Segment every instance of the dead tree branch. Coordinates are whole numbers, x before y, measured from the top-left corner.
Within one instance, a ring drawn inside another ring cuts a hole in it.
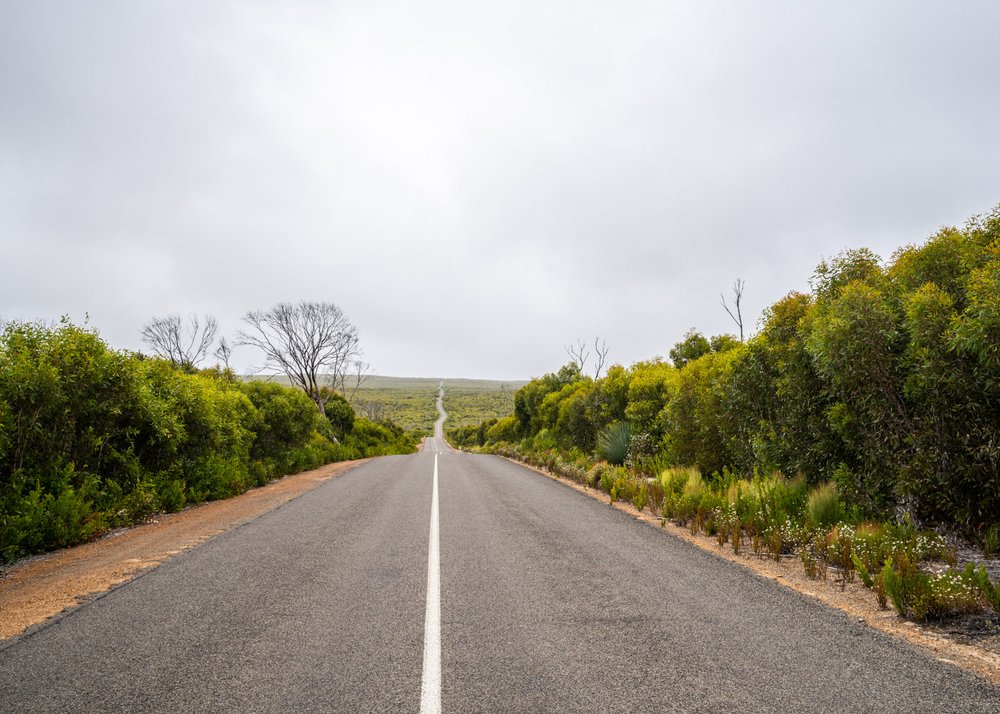
[[[745,282],[742,278],[738,278],[733,284],[734,306],[735,313],[727,304],[725,296],[721,293],[722,306],[737,325],[739,329],[740,341],[744,341],[744,326],[741,311],[741,301],[745,286]]]
[[[595,358],[597,362],[596,366],[594,380],[600,379],[600,375],[605,365],[609,348],[605,340],[595,335],[594,346]]]
[[[589,351],[581,338],[576,346],[572,345],[566,345],[565,350],[567,354],[578,368],[578,371],[582,373],[589,356]]]
[[[189,316],[186,326],[180,315],[171,315],[152,319],[142,330],[142,340],[157,355],[168,360],[175,366],[187,369],[194,369],[205,357],[218,333],[218,323],[212,315],[205,315],[203,327],[197,315],[193,313]]]

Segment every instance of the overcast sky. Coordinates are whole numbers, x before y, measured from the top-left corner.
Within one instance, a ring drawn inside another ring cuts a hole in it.
[[[335,301],[356,325],[375,373],[405,376],[528,378],[559,367],[566,343],[600,334],[611,346],[610,359],[626,364],[664,354],[693,325],[708,335],[734,329],[718,300],[738,276],[744,278],[747,322],[791,289],[806,290],[816,262],[847,247],[869,246],[883,256],[1000,203],[1000,3],[992,2],[536,2],[136,2],[0,0],[0,315],[9,319],[86,319],[115,347],[140,349],[139,330],[152,315],[212,312],[231,336],[245,311],[296,300]],[[261,360],[244,347],[235,362],[255,365]]]

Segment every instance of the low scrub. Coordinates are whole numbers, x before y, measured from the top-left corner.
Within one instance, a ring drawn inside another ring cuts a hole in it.
[[[662,469],[656,477],[646,477],[641,470],[598,461],[578,451],[562,451],[556,448],[533,449],[535,441],[527,440],[519,444],[492,444],[480,450],[519,460],[607,493],[612,502],[622,501],[700,533],[716,536],[720,546],[728,544],[737,552],[747,550],[760,557],[799,557],[809,578],[834,579],[843,587],[856,580],[872,591],[882,608],[891,604],[901,616],[920,621],[992,611],[1000,613],[1000,588],[993,584],[983,566],[968,565],[963,569],[954,568],[955,554],[938,534],[916,529],[908,520],[898,523],[859,520],[843,506],[836,484],[823,482],[811,488],[803,477],[787,478],[779,473],[744,480],[726,472],[707,478],[695,467],[673,467]],[[935,574],[925,568],[931,563],[947,565]]]

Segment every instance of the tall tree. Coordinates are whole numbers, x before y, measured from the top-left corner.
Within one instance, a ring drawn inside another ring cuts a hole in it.
[[[303,302],[296,304],[280,303],[265,311],[251,311],[242,319],[249,328],[240,332],[239,344],[257,347],[264,353],[268,365],[282,371],[293,385],[300,387],[313,400],[321,414],[325,414],[325,406],[332,392],[324,386],[343,391],[347,372],[361,354],[357,329],[347,318],[339,307],[331,302]]]

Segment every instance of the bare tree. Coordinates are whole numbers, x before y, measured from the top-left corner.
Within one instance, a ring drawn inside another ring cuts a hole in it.
[[[577,365],[578,369],[582,373],[589,355],[589,353],[583,340],[578,340],[577,345],[566,345],[565,350],[567,354],[571,359],[573,363]]]
[[[233,349],[224,336],[219,339],[218,346],[214,353],[214,355],[224,366],[227,370],[231,370],[231,358]]]
[[[503,408],[508,411],[513,412],[514,402],[514,391],[511,385],[505,382],[501,384],[499,391]]]
[[[742,278],[738,278],[733,284],[734,306],[735,313],[727,304],[725,296],[720,294],[722,301],[722,305],[729,315],[738,326],[740,335],[740,342],[744,341],[744,329],[743,320],[741,312],[741,301],[745,286],[745,282]]]
[[[351,375],[351,391],[349,397],[347,394],[347,381],[345,378],[344,391],[344,395],[347,399],[348,403],[353,403],[358,391],[360,390],[370,375],[371,364],[358,359],[354,361],[354,370]]]
[[[385,403],[372,400],[358,400],[355,405],[356,411],[366,419],[373,422],[383,421],[392,417],[392,412]]]
[[[331,392],[320,388],[326,386],[342,391],[348,369],[352,363],[360,357],[358,330],[347,318],[339,307],[333,303],[304,301],[297,304],[281,303],[265,311],[250,311],[243,319],[250,329],[239,333],[239,344],[254,346],[263,351],[269,366],[281,370],[293,385],[300,387],[313,400],[321,414],[325,414],[325,406]]]
[[[153,319],[145,325],[142,331],[142,340],[159,356],[169,360],[176,366],[191,369],[195,368],[205,357],[218,333],[218,323],[212,315],[205,315],[203,326],[196,313],[192,313],[185,324],[180,315],[172,315]]]
[[[594,345],[595,357],[597,362],[595,372],[595,380],[599,379],[602,371],[605,365],[609,348],[605,340],[595,335]]]

